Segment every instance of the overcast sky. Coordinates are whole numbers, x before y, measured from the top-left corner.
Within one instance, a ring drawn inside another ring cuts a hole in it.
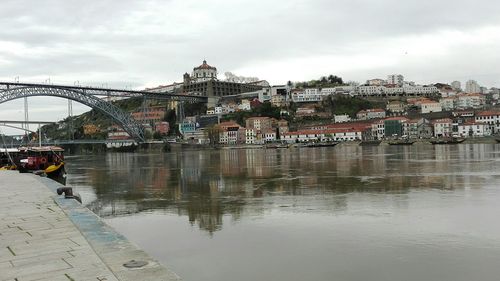
[[[171,0],[90,0],[86,1],[66,0],[2,0],[0,8],[0,80],[12,82],[17,75],[21,81],[42,82],[48,79],[53,83],[103,85],[138,88],[181,81],[183,72],[190,72],[205,59],[218,69],[220,77],[226,71],[245,76],[255,76],[275,84],[316,78],[323,75],[334,74],[350,80],[363,82],[370,78],[385,78],[388,74],[397,73],[403,74],[407,80],[423,84],[430,83],[474,79],[484,86],[500,86],[500,18],[497,14],[500,9],[500,2],[491,0],[404,0],[217,0],[213,1]],[[55,120],[64,116],[67,105],[65,100],[45,98],[32,98],[30,114],[31,119]],[[23,119],[21,101],[0,104],[0,119]],[[82,106],[73,105],[76,114],[87,109]]]

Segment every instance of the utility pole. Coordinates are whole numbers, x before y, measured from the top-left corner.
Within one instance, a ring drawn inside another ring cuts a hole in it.
[[[73,133],[73,122],[72,118],[73,114],[72,104],[72,100],[68,99],[68,129],[69,139],[71,140],[74,138]]]

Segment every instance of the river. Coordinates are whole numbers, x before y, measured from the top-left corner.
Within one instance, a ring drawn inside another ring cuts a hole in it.
[[[187,281],[316,280],[437,281],[500,280],[500,146],[492,144],[459,144],[461,145],[361,146],[340,145],[335,147],[316,148],[192,151],[148,154],[116,153],[67,157],[68,185],[76,188],[83,197],[83,203],[107,222]]]

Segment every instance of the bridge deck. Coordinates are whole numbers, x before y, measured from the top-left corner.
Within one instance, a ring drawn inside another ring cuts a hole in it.
[[[72,199],[63,199],[50,190],[61,186],[54,182],[29,174],[22,174],[3,170],[0,174],[0,280],[66,280],[102,280],[180,280],[177,276],[166,269],[113,230],[87,209]],[[149,262],[142,268],[133,270],[125,268],[123,264],[131,260],[139,260]]]

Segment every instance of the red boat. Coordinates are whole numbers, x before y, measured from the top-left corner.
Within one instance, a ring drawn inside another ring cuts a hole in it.
[[[20,172],[35,172],[42,171],[46,173],[48,177],[54,176],[58,176],[64,173],[64,157],[63,152],[65,151],[61,147],[53,146],[42,146],[38,147],[19,147],[19,156],[15,162]]]

